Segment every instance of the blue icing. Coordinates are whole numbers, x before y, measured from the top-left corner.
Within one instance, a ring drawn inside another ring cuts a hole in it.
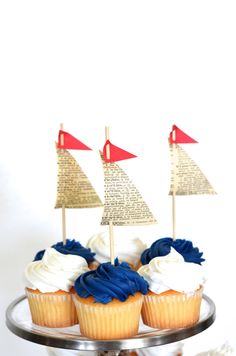
[[[203,258],[202,257],[203,253],[202,251],[201,253],[197,247],[193,247],[193,245],[191,241],[183,239],[177,239],[173,241],[173,246],[176,250],[178,252],[183,256],[185,261],[188,262],[196,263],[197,264],[202,264],[200,263],[206,260]]]
[[[34,261],[37,261],[42,259],[44,255],[45,251],[46,250],[41,250],[39,251],[38,251],[34,258]]]
[[[136,271],[132,270],[126,262],[119,263],[117,257],[113,266],[110,262],[100,264],[96,270],[92,270],[85,273],[79,276],[75,282],[75,289],[77,293],[80,297],[86,298],[90,296],[94,297],[95,301],[100,303],[105,304],[109,303],[114,298],[124,302],[130,295],[134,295],[136,292],[140,292],[145,295],[148,291],[148,284],[143,277],[139,275]]]
[[[199,251],[198,247],[193,247],[192,242],[184,239],[178,239],[174,240],[168,237],[166,237],[157,240],[152,244],[150,248],[146,249],[141,256],[141,263],[144,265],[149,263],[151,259],[160,256],[164,256],[170,253],[170,248],[172,247],[179,253],[184,257],[185,262],[190,262],[200,264],[206,259],[202,258],[203,253]]]
[[[62,241],[50,246],[54,248],[59,252],[66,255],[67,254],[78,255],[84,258],[89,263],[94,261],[94,257],[95,253],[92,253],[90,249],[88,248],[83,247],[79,242],[75,240],[71,240],[67,239],[65,246]],[[34,258],[34,261],[41,260],[44,254],[45,250],[42,250],[38,252]]]

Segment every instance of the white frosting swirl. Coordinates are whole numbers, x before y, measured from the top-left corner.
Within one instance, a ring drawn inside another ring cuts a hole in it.
[[[139,262],[142,252],[146,249],[146,245],[140,238],[133,236],[123,235],[125,236],[115,236],[114,243],[114,247],[115,257],[118,257],[119,261],[124,261],[133,265],[135,265]],[[93,257],[100,263],[102,263],[110,261],[110,245],[108,233],[102,232],[92,236],[89,240],[86,247],[91,249],[91,251],[97,254]]]
[[[168,290],[172,290],[180,292],[192,292],[196,290],[205,283],[206,279],[204,276],[204,270],[202,266],[194,263],[185,262],[183,257],[175,249],[171,247],[171,251],[168,255],[154,258],[148,264],[141,267],[138,271],[139,274],[143,276],[145,280],[149,283],[149,289],[153,292],[157,294],[162,293]]]
[[[158,346],[156,347],[152,347],[148,348],[138,349],[137,352],[139,356],[164,356],[168,355],[169,356],[173,356],[182,355],[183,349],[183,344],[178,342],[179,343],[173,343],[165,345]]]
[[[236,354],[234,349],[230,346],[228,342],[227,342],[222,345],[216,348],[217,349],[212,349],[205,352],[198,353],[196,356],[207,356],[211,355],[218,356],[227,356],[234,355]]]
[[[59,290],[68,291],[70,290],[78,276],[85,272],[89,270],[86,260],[80,256],[68,254],[69,255],[62,254],[53,248],[46,249],[42,260],[36,261],[29,263],[25,269],[24,274],[25,279],[26,283],[26,287],[33,289],[37,289],[43,293],[50,292],[55,292]]]

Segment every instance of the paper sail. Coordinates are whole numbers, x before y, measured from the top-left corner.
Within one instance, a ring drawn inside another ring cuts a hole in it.
[[[170,148],[172,161],[171,178],[171,186],[170,190],[169,195],[173,195],[173,189],[175,189],[175,195],[183,195],[206,194],[216,194],[216,193],[211,185],[200,169],[197,165],[186,152],[183,148],[176,144],[174,149],[172,144],[170,144]]]
[[[56,204],[55,208],[62,208],[63,205],[66,208],[88,208],[99,207],[103,206],[101,201],[93,187],[85,174],[77,162],[70,153],[66,150],[57,149],[58,163],[58,176],[57,195]]]
[[[91,150],[91,149],[76,138],[70,134],[62,130],[60,130],[58,135],[58,139],[57,148],[66,149],[87,150]]]
[[[172,130],[169,137],[169,141],[172,145],[173,143],[180,144],[193,143],[197,143],[197,141],[192,138],[185,133],[181,130],[175,125],[173,125],[172,128]]]
[[[103,157],[105,162],[109,163],[132,158],[133,158],[137,157],[131,153],[120,148],[114,145],[108,140],[105,143],[103,150]],[[108,159],[107,154],[107,147],[108,145],[109,153],[110,157]]]
[[[115,163],[106,163],[103,158],[103,155],[101,154],[103,165],[104,173],[105,197],[104,210],[102,218],[101,225],[108,225],[112,221],[113,225],[123,226],[136,225],[144,225],[158,223],[147,206],[138,190],[124,171]]]

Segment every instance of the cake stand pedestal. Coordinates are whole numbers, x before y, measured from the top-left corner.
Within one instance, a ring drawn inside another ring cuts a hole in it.
[[[28,303],[26,296],[21,296],[12,302],[7,309],[6,314],[6,324],[9,330],[18,336],[29,341],[47,346],[66,349],[90,351],[114,351],[116,355],[121,351],[158,346],[182,340],[192,336],[201,332],[208,328],[215,321],[215,303],[207,296],[203,294],[200,316],[198,323],[190,327],[171,330],[169,329],[163,330],[155,329],[145,326],[140,321],[139,331],[137,335],[129,339],[107,340],[92,340],[82,336],[80,333],[79,325],[65,328],[51,328],[41,327],[32,323]]]

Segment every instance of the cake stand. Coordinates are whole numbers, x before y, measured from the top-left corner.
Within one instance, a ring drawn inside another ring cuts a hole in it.
[[[163,345],[185,339],[201,332],[208,328],[215,321],[215,303],[207,296],[203,294],[200,316],[198,323],[190,327],[171,330],[169,329],[163,330],[155,329],[145,326],[140,322],[139,330],[137,335],[131,338],[114,340],[92,340],[82,336],[79,329],[79,325],[65,328],[48,328],[38,326],[32,323],[30,313],[26,296],[21,296],[12,302],[7,309],[6,314],[6,324],[10,331],[22,338],[32,342],[52,347],[67,349],[90,351],[92,350],[101,351],[113,351],[118,355],[120,351],[130,350]]]

